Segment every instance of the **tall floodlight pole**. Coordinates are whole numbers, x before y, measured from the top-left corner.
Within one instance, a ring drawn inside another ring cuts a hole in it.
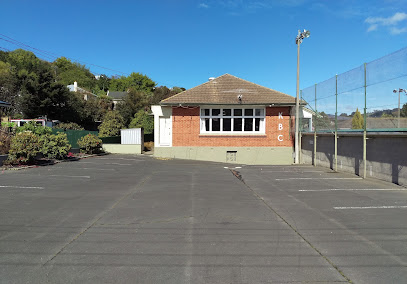
[[[295,126],[295,164],[299,164],[299,111],[299,80],[300,58],[300,43],[301,45],[303,39],[308,37],[310,36],[310,32],[309,31],[304,29],[302,33],[299,29],[296,39],[297,49],[297,73],[296,94],[296,105]]]
[[[397,93],[398,91],[398,128],[400,128],[400,93],[402,92],[407,93],[407,90],[405,89],[403,89],[399,88],[398,90],[396,89],[393,90],[393,93]]]

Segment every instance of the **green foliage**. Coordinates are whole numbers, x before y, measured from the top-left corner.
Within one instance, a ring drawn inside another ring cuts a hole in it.
[[[330,120],[328,115],[324,112],[320,112],[313,116],[314,123],[317,130],[324,130],[331,129],[331,120]]]
[[[403,117],[407,117],[407,103],[405,104],[404,104],[400,110],[400,116]]]
[[[14,128],[15,126],[16,128],[16,123],[12,122],[1,122],[1,128],[6,129],[10,127]]]
[[[71,123],[60,123],[55,127],[53,127],[59,129],[63,129],[80,130],[84,130],[84,128],[78,124],[73,122],[69,122]]]
[[[11,163],[20,163],[25,164],[33,162],[38,153],[40,153],[42,146],[42,144],[39,136],[31,132],[21,132],[16,134],[11,140],[8,160]]]
[[[123,129],[125,126],[123,117],[116,111],[111,111],[107,112],[103,119],[102,123],[99,127],[99,137],[105,137],[116,136],[120,135],[120,129]]]
[[[0,130],[0,155],[6,154],[8,153],[10,148],[11,136],[8,132],[8,127],[1,127]]]
[[[150,105],[155,105],[159,103],[160,101],[177,94],[183,91],[185,91],[185,88],[175,87],[174,87],[171,89],[170,89],[165,86],[161,86],[154,89],[153,95],[150,99]]]
[[[148,100],[145,93],[138,91],[134,89],[130,89],[129,91],[123,99],[122,103],[117,104],[117,110],[123,118],[124,120],[124,124],[128,126],[130,122],[134,116],[136,112],[137,112],[144,109],[148,104]]]
[[[139,110],[134,116],[134,117],[129,126],[129,128],[144,128],[144,134],[149,134],[153,133],[154,127],[154,117],[147,112],[143,110]]]
[[[53,66],[56,68],[57,78],[59,82],[66,86],[72,84],[76,81],[80,87],[90,90],[94,90],[97,86],[97,81],[93,74],[90,71],[90,70],[83,65],[76,63],[71,62],[70,60],[64,57],[60,57],[53,62]]]
[[[91,134],[87,134],[89,135],[84,136],[77,141],[79,142],[77,142],[81,150],[81,152],[86,152],[84,153],[91,154],[100,153],[102,149],[102,140],[97,137],[97,136]]]
[[[363,129],[364,127],[364,120],[359,110],[357,108],[356,111],[352,119],[352,129]]]
[[[41,136],[40,140],[42,145],[41,152],[44,156],[50,159],[64,159],[68,153],[71,148],[71,146],[68,141],[67,136],[65,133],[59,133],[55,135],[49,135],[49,134]]]
[[[40,136],[53,133],[52,132],[52,128],[40,125],[41,124],[38,124],[34,121],[30,121],[20,127],[17,127],[16,132],[18,133],[27,131],[31,131],[31,132]]]
[[[151,94],[156,84],[155,82],[145,75],[138,73],[133,72],[127,77],[123,76],[119,78],[112,78],[110,81],[109,91],[126,91],[131,88],[138,91],[141,91],[147,94]]]

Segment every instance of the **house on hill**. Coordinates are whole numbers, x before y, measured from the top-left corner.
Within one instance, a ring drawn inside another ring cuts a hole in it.
[[[152,106],[154,117],[154,138],[155,144],[154,153],[155,157],[161,157],[202,160],[246,164],[293,164],[295,98],[291,96],[250,82],[231,75],[226,74],[216,78],[212,78],[207,82],[163,100],[158,105]]]
[[[115,110],[117,103],[122,102],[124,98],[127,94],[127,92],[115,91],[109,91],[108,89],[107,96],[112,98],[113,103],[113,107]]]
[[[75,80],[74,84],[69,85],[66,87],[70,90],[69,91],[82,94],[84,99],[84,100],[88,100],[97,97],[97,95],[93,93],[78,86],[77,82]]]

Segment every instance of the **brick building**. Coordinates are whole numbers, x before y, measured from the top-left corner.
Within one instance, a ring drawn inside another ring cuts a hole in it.
[[[231,75],[226,74],[216,78],[211,78],[208,82],[175,95],[160,102],[160,105],[152,106],[154,117],[154,137],[155,143],[154,156],[159,157],[165,157],[202,160],[246,164],[289,164],[293,163],[294,131],[294,118],[295,98],[286,94],[249,82]]]

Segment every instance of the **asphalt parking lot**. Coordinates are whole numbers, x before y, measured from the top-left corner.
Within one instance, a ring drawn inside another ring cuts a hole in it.
[[[405,283],[407,278],[407,192],[405,188],[375,180],[364,180],[354,176],[309,166],[250,166],[179,160],[159,160],[146,156],[110,155],[38,168],[0,173],[0,283],[284,283]]]

